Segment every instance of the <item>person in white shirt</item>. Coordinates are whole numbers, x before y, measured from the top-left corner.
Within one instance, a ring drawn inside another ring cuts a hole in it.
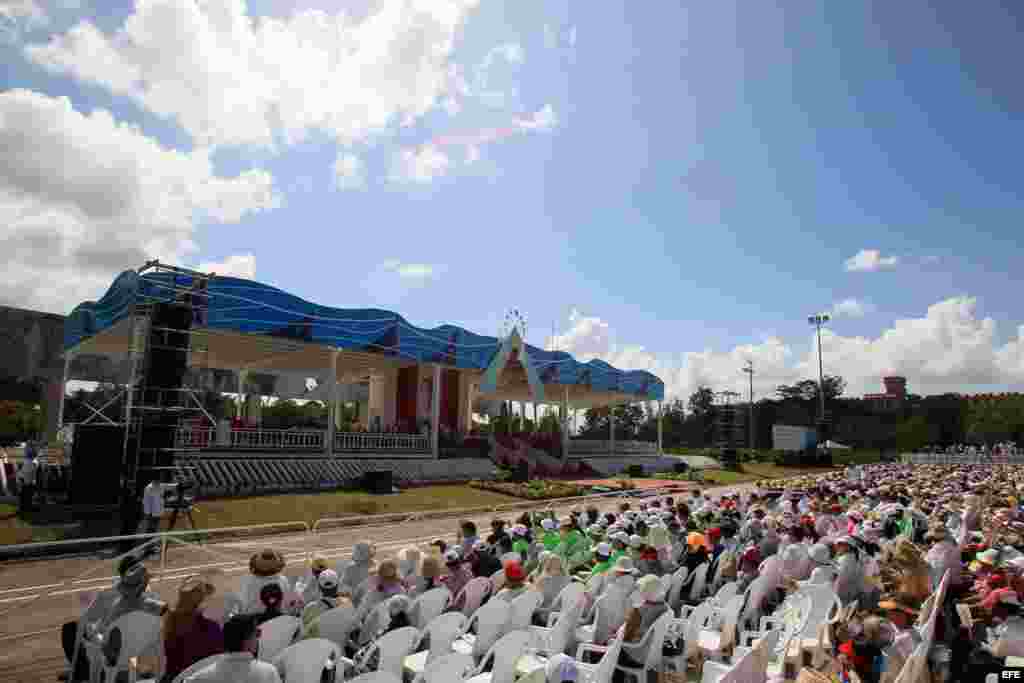
[[[35,446],[30,442],[25,448],[26,456],[24,462],[17,472],[17,480],[19,487],[19,511],[26,512],[31,511],[35,493],[38,465],[35,456]]]
[[[256,659],[260,633],[255,615],[235,615],[224,625],[224,641],[227,654],[212,664],[185,678],[186,683],[281,683],[281,678],[277,670],[272,664]]]
[[[165,512],[164,492],[168,485],[164,480],[168,476],[164,473],[160,478],[152,480],[143,490],[143,522],[144,526],[143,533],[155,533],[159,530],[160,522]]]

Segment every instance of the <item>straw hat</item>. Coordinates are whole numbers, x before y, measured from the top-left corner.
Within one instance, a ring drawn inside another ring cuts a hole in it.
[[[636,583],[636,591],[638,595],[638,602],[655,602],[661,597],[664,592],[664,585],[658,577],[652,574],[648,574],[640,578]]]
[[[270,549],[266,549],[258,553],[253,555],[250,561],[250,571],[253,575],[263,577],[273,576],[280,573],[284,569],[286,562],[282,554],[276,550]]]
[[[421,575],[425,578],[437,578],[441,573],[441,569],[440,562],[434,557],[428,557],[423,560],[421,567]]]
[[[397,580],[398,576],[397,564],[392,560],[384,560],[378,565],[377,574],[378,578],[385,581],[392,581]]]

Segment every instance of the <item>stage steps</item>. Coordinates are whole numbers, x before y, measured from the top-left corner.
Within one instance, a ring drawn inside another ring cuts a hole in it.
[[[460,458],[437,460],[426,458],[366,458],[352,459],[300,457],[280,457],[262,455],[254,457],[241,456],[189,458],[187,463],[201,487],[201,496],[215,497],[261,493],[333,489],[357,484],[368,471],[391,470],[395,483],[400,486],[415,483],[461,481],[473,479],[494,479],[495,469],[491,460],[478,458]]]

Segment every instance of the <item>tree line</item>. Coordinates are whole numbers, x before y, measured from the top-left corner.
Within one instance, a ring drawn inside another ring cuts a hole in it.
[[[891,410],[882,410],[877,403],[843,395],[847,384],[841,376],[825,376],[824,383],[827,432],[832,440],[856,448],[890,450],[914,450],[930,446],[946,446],[965,443],[988,444],[1009,441],[1024,443],[1024,394],[1004,394],[969,396],[950,393],[927,396],[909,394],[901,405]],[[754,401],[754,448],[765,450],[772,448],[772,426],[778,424],[815,427],[819,417],[819,386],[816,380],[805,380],[789,385],[778,385],[773,396]],[[678,398],[665,403],[662,427],[663,445],[667,448],[683,447],[700,448],[712,446],[715,439],[715,415],[721,404],[711,386],[699,386],[685,401]],[[614,408],[616,438],[652,441],[657,439],[657,414],[649,405],[637,404]],[[586,411],[579,438],[607,439],[609,434],[609,408],[597,408]],[[746,418],[749,402],[737,402],[734,397],[732,403]],[[748,446],[747,430],[735,445],[744,448]]]

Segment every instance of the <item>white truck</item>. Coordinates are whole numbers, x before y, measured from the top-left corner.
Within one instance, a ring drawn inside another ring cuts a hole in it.
[[[790,452],[802,452],[817,445],[817,433],[814,428],[798,426],[780,425],[773,425],[773,449]]]

